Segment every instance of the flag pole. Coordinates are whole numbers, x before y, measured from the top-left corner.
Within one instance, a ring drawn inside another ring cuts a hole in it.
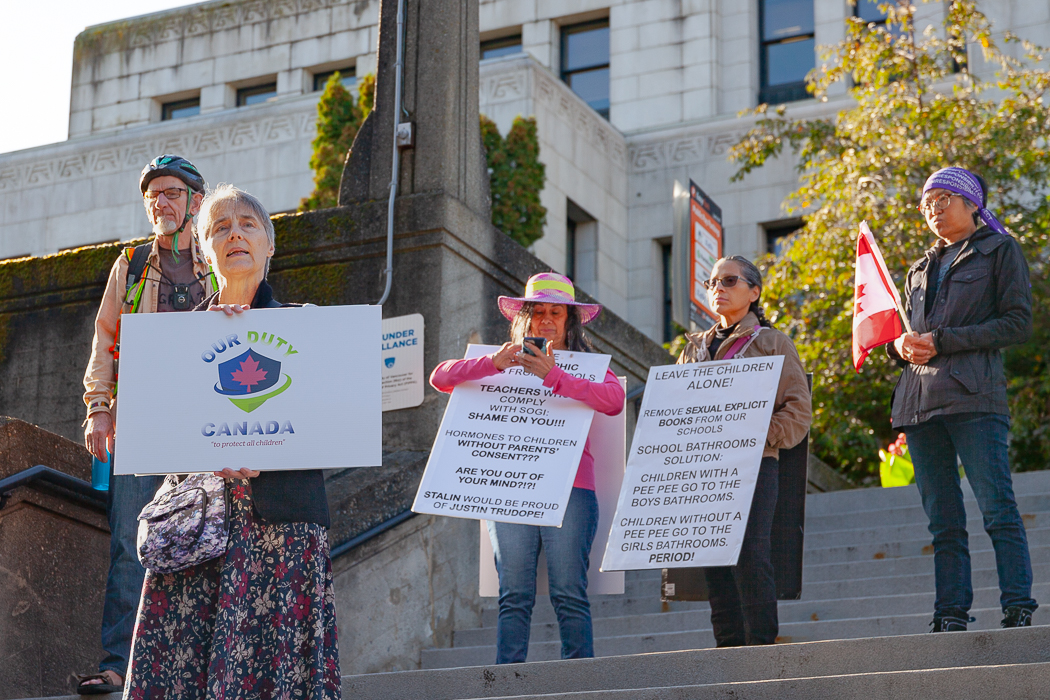
[[[870,243],[876,260],[881,272],[884,276],[884,280],[886,284],[892,291],[896,308],[907,334],[911,334],[913,331],[906,313],[898,290],[891,276],[890,276],[879,246],[866,221],[861,222],[861,232],[868,237]]]

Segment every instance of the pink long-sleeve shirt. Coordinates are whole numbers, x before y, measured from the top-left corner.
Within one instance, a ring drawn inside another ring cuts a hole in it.
[[[603,382],[593,382],[572,376],[555,365],[543,380],[543,385],[557,395],[578,400],[595,410],[611,416],[619,414],[624,405],[625,393],[614,373],[608,369]],[[490,355],[471,359],[448,360],[438,365],[431,374],[430,383],[437,390],[448,393],[463,382],[485,378],[499,373]],[[590,450],[590,437],[588,435],[573,486],[595,491],[594,460]]]

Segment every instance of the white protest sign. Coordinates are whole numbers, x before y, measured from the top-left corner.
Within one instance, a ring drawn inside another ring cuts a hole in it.
[[[617,416],[609,416],[595,411],[589,435],[591,453],[594,460],[595,492],[599,507],[599,520],[591,551],[587,591],[588,595],[623,594],[625,590],[625,576],[623,571],[600,571],[601,555],[605,549],[624,475],[626,456],[626,411],[621,410]],[[479,595],[483,597],[495,597],[499,595],[499,582],[494,560],[494,552],[486,521],[480,522]],[[545,552],[541,549],[537,564],[536,591],[538,595],[549,595],[549,585]],[[621,386],[626,392],[626,377],[619,377]]]
[[[125,314],[122,318],[116,437],[119,447],[114,465],[116,474],[181,473],[232,469],[277,470],[377,466],[381,463],[380,306],[336,306],[252,310],[230,317],[218,312]]]
[[[593,409],[576,400],[554,395],[537,377],[516,366],[478,381],[463,382],[452,392],[412,508],[414,512],[517,523],[560,526],[594,413]],[[566,373],[602,383],[611,357],[594,353],[555,351],[556,362]],[[499,351],[498,346],[468,345],[466,360]]]
[[[424,320],[421,313],[382,319],[382,411],[388,411],[418,406],[424,401]]]
[[[735,565],[739,555],[783,363],[782,355],[651,368],[628,460],[627,469],[602,566],[603,570],[622,570]]]

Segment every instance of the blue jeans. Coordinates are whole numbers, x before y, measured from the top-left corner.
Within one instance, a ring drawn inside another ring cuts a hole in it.
[[[558,619],[562,659],[594,657],[592,624],[587,589],[590,549],[597,530],[598,504],[594,491],[573,487],[561,528],[542,526],[488,522],[488,528],[494,551],[496,568],[499,575],[499,612],[497,626],[497,664],[525,662],[527,656],[532,612],[535,601],[537,562],[541,546],[546,554],[550,597]]]
[[[960,459],[982,514],[984,527],[991,538],[995,553],[1002,607],[1021,606],[1034,610],[1038,603],[1030,596],[1033,577],[1025,529],[1016,505],[1009,466],[1007,443],[1010,419],[1006,415],[987,413],[966,413],[937,416],[920,424],[903,428],[915,469],[915,478],[933,537],[936,591],[935,616],[967,617],[973,598],[966,518],[956,456]]]
[[[108,519],[111,530],[110,561],[104,605],[101,632],[102,646],[106,656],[99,666],[100,671],[111,670],[126,678],[135,621],[142,590],[145,572],[139,561],[137,547],[138,516],[144,506],[152,499],[164,480],[164,476],[149,476],[113,475],[111,466]]]

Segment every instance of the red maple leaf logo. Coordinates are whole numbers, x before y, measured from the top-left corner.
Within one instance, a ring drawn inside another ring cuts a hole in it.
[[[267,371],[258,368],[259,362],[250,356],[241,363],[239,370],[235,370],[231,375],[233,380],[246,387],[246,391],[250,393],[252,385],[258,384],[266,378]]]

